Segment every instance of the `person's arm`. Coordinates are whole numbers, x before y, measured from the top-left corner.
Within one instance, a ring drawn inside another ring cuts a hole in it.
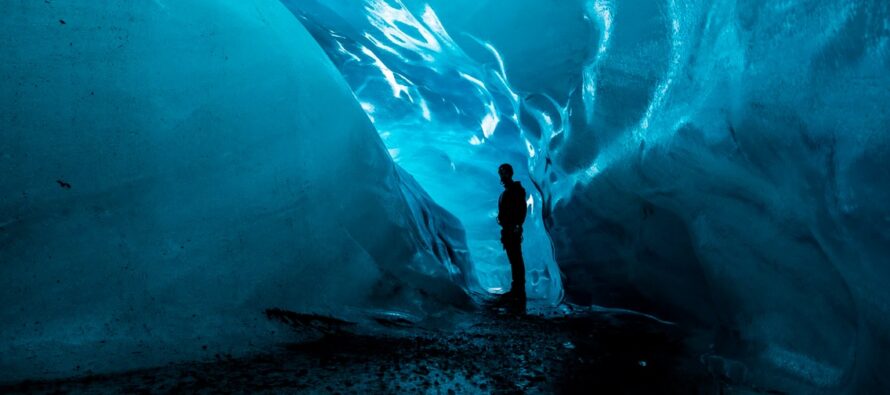
[[[498,201],[498,211],[496,219],[499,225],[503,225],[502,221],[502,217],[504,214],[503,200],[503,196],[502,194]]]
[[[520,227],[523,225],[527,215],[528,209],[526,200],[526,192],[524,188],[521,188],[517,194],[516,203],[517,223]]]

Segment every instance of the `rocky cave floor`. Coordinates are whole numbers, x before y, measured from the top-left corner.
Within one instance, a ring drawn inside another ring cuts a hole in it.
[[[386,331],[362,331],[359,326],[323,317],[270,309],[266,315],[302,330],[316,330],[315,340],[285,345],[271,352],[241,358],[217,357],[217,361],[180,363],[162,367],[119,373],[46,381],[28,381],[0,388],[0,393],[367,393],[564,393],[693,394],[760,393],[752,389],[735,387],[724,378],[710,374],[685,344],[688,336],[677,326],[664,324],[642,316],[595,313],[575,314],[568,317],[548,318],[532,315],[518,317],[497,309],[473,313],[474,319],[462,329],[440,330],[414,328],[400,322],[381,322],[396,327]]]

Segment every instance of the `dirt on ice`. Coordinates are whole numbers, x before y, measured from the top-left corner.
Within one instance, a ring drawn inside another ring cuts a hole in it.
[[[518,316],[487,310],[468,314],[470,322],[458,329],[422,329],[405,322],[379,321],[387,330],[366,330],[363,326],[325,317],[269,309],[266,315],[298,330],[317,332],[313,340],[284,345],[274,350],[241,358],[219,357],[213,361],[182,363],[142,370],[48,381],[28,381],[0,388],[0,393],[397,393],[577,393],[678,394],[719,393],[728,387],[720,377],[709,374],[696,355],[686,345],[687,334],[677,326],[633,314],[611,314],[591,312],[546,318],[534,315]]]

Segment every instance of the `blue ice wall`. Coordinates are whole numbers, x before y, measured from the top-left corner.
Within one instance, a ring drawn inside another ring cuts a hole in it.
[[[503,189],[497,175],[497,167],[504,162],[512,163],[517,170],[516,179],[522,182],[528,192],[529,215],[525,225],[523,249],[527,274],[527,292],[533,303],[555,306],[562,298],[561,279],[543,223],[542,196],[527,171],[528,157],[535,152],[520,131],[519,115],[521,98],[512,89],[507,79],[497,49],[486,43],[472,40],[461,47],[441,24],[434,9],[423,3],[410,6],[397,1],[289,1],[283,1],[303,22],[341,71],[380,134],[394,160],[414,177],[437,202],[460,219],[467,231],[469,251],[472,259],[471,290],[482,294],[504,292],[510,288],[510,267],[500,242],[500,228],[496,222],[497,200]],[[471,56],[464,47],[476,52],[477,57]]]
[[[270,306],[344,314],[373,307],[421,314],[439,311],[470,289],[502,288],[507,273],[490,216],[498,186],[491,168],[505,160],[515,163],[532,195],[534,227],[548,234],[530,232],[525,251],[539,255],[541,295],[557,295],[547,240],[566,279],[562,285],[569,301],[639,309],[703,330],[707,352],[700,359],[717,374],[795,393],[879,393],[890,387],[885,374],[890,346],[890,224],[888,163],[890,83],[890,6],[886,1],[640,0],[478,0],[285,2],[313,34],[312,38],[283,5],[271,0],[120,3],[13,1],[0,17],[0,73],[2,77],[0,153],[0,380],[139,366],[203,356],[202,343],[213,353],[255,347],[277,339],[258,312]],[[423,188],[466,223],[468,243],[458,220],[433,203]]]
[[[460,45],[471,45],[474,37],[492,44],[503,57],[507,77],[522,99],[523,132],[538,154],[529,160],[530,174],[542,189],[548,225],[569,301],[641,309],[710,331],[712,351],[701,357],[711,368],[739,380],[767,382],[791,392],[880,392],[890,386],[883,372],[890,362],[884,351],[890,346],[890,265],[890,179],[887,174],[890,143],[890,47],[890,4],[884,1],[564,1],[531,0],[518,2],[429,0],[442,23]]]
[[[463,229],[455,218],[433,203],[412,179],[394,165],[371,123],[327,56],[289,11],[276,1],[197,0],[138,2],[10,2],[0,17],[0,180],[0,381],[102,372],[255,351],[285,338],[263,315],[264,308],[276,307],[357,319],[371,309],[423,317],[466,302],[464,270],[469,269]]]
[[[705,329],[712,348],[701,358],[711,369],[741,381],[767,382],[786,390],[858,391],[888,386],[879,369],[888,362],[879,350],[888,346],[888,295],[883,284],[890,279],[888,180],[881,169],[887,162],[889,85],[888,10],[887,2],[802,1],[781,3],[758,1],[610,1],[606,0],[546,1],[366,1],[288,1],[344,74],[396,158],[437,196],[460,195],[459,204],[443,203],[467,223],[473,243],[476,212],[460,210],[477,189],[462,191],[447,177],[449,164],[464,183],[484,180],[483,173],[461,171],[476,165],[490,166],[498,156],[526,163],[531,183],[538,187],[543,223],[553,241],[569,301],[639,309]]]

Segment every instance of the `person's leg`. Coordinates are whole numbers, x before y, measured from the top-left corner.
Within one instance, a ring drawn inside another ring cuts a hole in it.
[[[506,252],[511,265],[511,274],[512,280],[510,293],[514,296],[516,305],[524,311],[526,302],[525,279],[525,268],[521,248],[521,238],[516,238],[505,245]]]
[[[516,280],[514,266],[514,258],[513,239],[508,231],[502,228],[501,233],[501,237],[500,239],[504,250],[507,256],[509,263],[511,267],[511,287],[508,292],[504,295],[508,297],[512,296],[515,292],[516,288],[515,283]]]

